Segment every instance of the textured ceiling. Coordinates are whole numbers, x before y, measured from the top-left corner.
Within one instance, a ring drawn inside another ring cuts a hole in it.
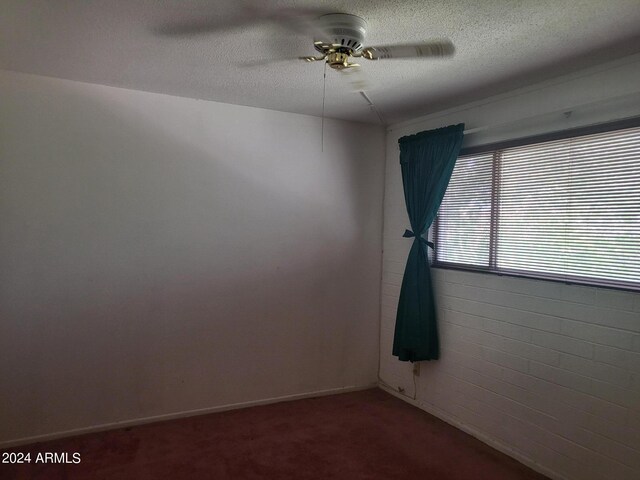
[[[0,12],[0,68],[114,86],[313,115],[321,114],[323,65],[294,61],[252,66],[245,64],[266,59],[314,54],[311,35],[293,34],[269,24],[247,25],[202,35],[173,37],[157,33],[166,23],[196,21],[205,17],[227,24],[239,13],[238,0],[3,0]],[[547,0],[321,1],[273,1],[259,2],[269,7],[320,7],[329,11],[357,14],[368,21],[367,45],[418,41],[436,37],[448,37],[457,45],[457,55],[451,60],[394,60],[373,62],[361,61],[371,86],[368,93],[389,124],[492,95],[640,51],[640,0]],[[337,72],[328,71],[325,112],[328,117],[375,123],[378,119],[361,97],[351,91]]]

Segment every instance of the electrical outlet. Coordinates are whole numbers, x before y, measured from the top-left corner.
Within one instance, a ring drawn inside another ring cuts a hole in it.
[[[413,375],[417,377],[420,376],[420,363],[414,363],[413,366]]]

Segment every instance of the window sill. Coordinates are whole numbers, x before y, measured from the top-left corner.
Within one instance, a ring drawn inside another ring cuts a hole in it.
[[[577,277],[569,277],[550,274],[540,274],[529,272],[506,270],[492,270],[488,268],[467,265],[439,262],[437,263],[431,263],[431,268],[446,270],[455,270],[476,273],[488,274],[502,277],[519,278],[559,283],[567,285],[573,285],[608,289],[636,293],[640,293],[640,285],[628,284],[621,282],[609,282],[605,280],[590,280]]]

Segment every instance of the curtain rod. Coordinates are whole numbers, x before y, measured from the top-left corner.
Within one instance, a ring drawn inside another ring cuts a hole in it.
[[[487,130],[509,125],[516,123],[523,122],[543,117],[569,113],[568,118],[574,110],[611,103],[624,99],[636,97],[640,103],[640,92],[632,92],[634,93],[621,95],[605,99],[555,110],[528,117],[524,117],[509,121],[500,123],[470,128],[464,131],[465,135],[476,133]],[[395,130],[427,122],[429,119],[422,119],[403,125]],[[474,108],[482,107],[483,105],[476,107],[472,107],[448,114],[444,114],[434,117],[433,119],[450,115],[454,115]],[[633,118],[635,115],[624,118]],[[387,131],[394,131],[394,129],[390,129]],[[640,110],[637,114],[640,115]]]
[[[606,125],[615,122],[621,122],[636,119],[640,119],[640,111],[637,115],[633,115],[621,117],[617,117],[614,119],[584,124],[582,124],[578,127],[596,127],[602,125]],[[509,125],[516,122],[505,122],[507,123],[493,125],[484,127],[478,127],[463,131],[465,135],[471,134],[483,131],[491,128],[495,128],[500,126]],[[577,128],[575,127],[569,127],[567,129]],[[569,111],[565,113],[571,113]],[[533,118],[538,118],[536,117],[530,117]]]
[[[636,96],[640,102],[640,92],[636,92],[632,94],[622,95],[606,99],[606,100],[597,101],[556,110],[529,117],[525,117],[507,122],[471,128],[464,131],[465,135],[476,133],[487,130],[514,124],[548,116],[554,116],[560,114],[564,115],[567,119],[571,118],[574,110],[582,109],[588,107],[603,105]],[[617,118],[614,120],[626,120],[640,116],[640,107],[637,114],[624,117]],[[592,126],[611,122],[612,120],[601,122],[596,122],[583,126]]]
[[[588,135],[629,128],[634,128],[640,126],[640,115],[637,115],[609,121],[599,122],[555,130],[545,133],[540,133],[532,135],[503,140],[466,147],[461,150],[460,155],[464,155],[475,154],[484,152],[540,143],[569,138],[573,138]]]

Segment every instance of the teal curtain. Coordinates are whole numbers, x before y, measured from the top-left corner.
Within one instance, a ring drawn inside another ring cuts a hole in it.
[[[405,199],[411,230],[406,230],[403,236],[413,239],[406,265],[399,298],[396,320],[393,348],[393,355],[404,361],[415,361],[439,359],[439,347],[437,326],[429,265],[427,257],[427,246],[434,246],[422,237],[427,231],[434,219],[443,198],[462,144],[464,124],[459,124],[399,138],[401,168]]]

